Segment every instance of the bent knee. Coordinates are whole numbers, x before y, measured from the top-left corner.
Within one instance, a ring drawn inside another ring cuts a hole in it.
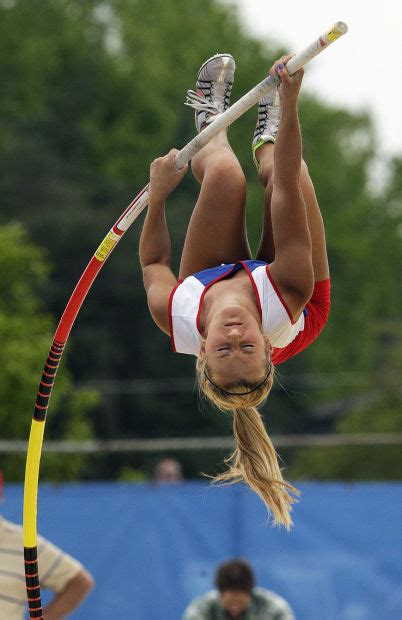
[[[239,164],[230,160],[222,159],[216,161],[213,166],[209,166],[207,171],[204,177],[204,181],[215,184],[219,187],[225,186],[226,187],[230,186],[231,188],[235,187],[237,190],[246,189],[246,178]]]

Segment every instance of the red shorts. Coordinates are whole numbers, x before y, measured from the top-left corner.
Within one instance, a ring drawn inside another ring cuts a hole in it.
[[[327,321],[330,309],[330,278],[316,283],[315,284],[312,296],[306,306],[307,315],[305,317],[305,321],[304,328],[291,343],[282,348],[274,348],[271,357],[273,365],[276,365],[284,362],[305,349],[319,336]]]

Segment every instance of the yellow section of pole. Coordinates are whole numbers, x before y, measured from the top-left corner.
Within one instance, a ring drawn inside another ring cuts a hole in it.
[[[24,490],[23,524],[24,538],[24,547],[36,547],[37,543],[37,535],[36,531],[37,519],[37,501],[38,489],[39,471],[44,433],[45,422],[33,419],[29,438],[26,464]]]

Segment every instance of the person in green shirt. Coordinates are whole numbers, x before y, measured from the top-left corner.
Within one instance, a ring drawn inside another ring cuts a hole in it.
[[[294,612],[284,598],[271,591],[255,586],[255,579],[253,571],[249,563],[241,559],[233,559],[222,564],[218,567],[215,578],[215,589],[198,598],[194,599],[185,610],[182,620],[295,620]]]

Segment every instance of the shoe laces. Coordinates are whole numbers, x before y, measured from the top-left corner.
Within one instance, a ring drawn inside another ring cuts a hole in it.
[[[276,133],[278,129],[280,121],[280,106],[260,102],[259,106],[256,129],[255,130],[255,136],[262,134],[266,131],[270,131],[272,133]]]
[[[226,110],[230,104],[230,95],[232,87],[232,83],[224,82],[201,82],[199,85],[199,91],[188,90],[185,104],[200,112],[207,112],[211,114],[217,114]]]
[[[219,111],[217,106],[213,104],[213,102],[207,99],[204,94],[200,94],[192,90],[187,90],[187,98],[184,104],[189,106],[199,112],[205,112],[211,114],[218,114]]]

